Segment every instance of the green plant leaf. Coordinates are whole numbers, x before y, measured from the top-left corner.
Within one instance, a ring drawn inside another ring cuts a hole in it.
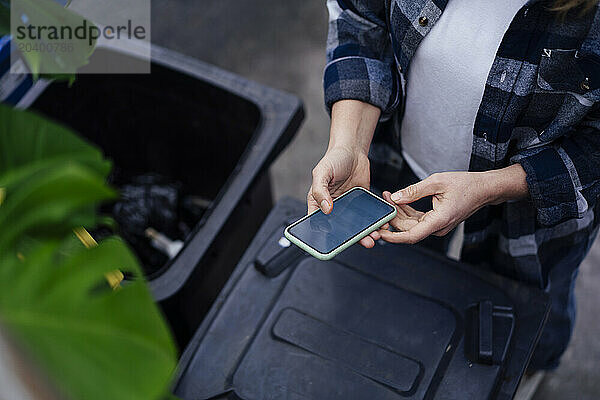
[[[28,36],[12,35],[17,46],[22,45],[32,51],[23,51],[22,55],[26,61],[33,76],[37,78],[40,74],[55,74],[62,76],[66,75],[70,77],[81,67],[87,64],[96,44],[96,39],[86,40],[79,39],[74,36],[62,38],[58,40],[51,37],[51,31],[47,29],[42,31],[37,31],[34,39]],[[86,27],[95,26],[92,22],[69,10],[52,0],[11,0],[11,32],[17,33],[18,27],[55,27],[59,30],[63,27],[69,27],[73,30],[85,24]],[[53,51],[48,51],[47,48],[56,44],[67,46],[63,49],[52,47]]]
[[[120,239],[110,237],[89,250],[76,241],[72,228],[79,226],[94,226],[100,219],[96,214],[97,203],[116,195],[104,182],[111,166],[95,148],[65,128],[30,113],[0,107],[0,187],[3,200],[0,204],[0,323],[40,367],[67,398],[92,400],[109,399],[158,400],[167,392],[176,363],[176,352],[173,340],[162,316],[150,294],[135,257]],[[114,291],[107,286],[105,275],[118,269],[136,278]]]
[[[88,249],[80,248],[67,256],[58,254],[61,244],[57,241],[46,241],[35,246],[25,255],[23,261],[12,255],[2,257],[0,269],[0,321],[47,372],[59,389],[74,399],[98,400],[111,399],[159,399],[166,391],[176,364],[176,354],[172,339],[143,279],[138,279],[115,291],[106,288],[104,274],[118,268],[140,278],[141,272],[134,257],[119,238],[110,238],[101,242],[98,247]]]
[[[85,165],[101,174],[106,176],[110,170],[110,163],[104,160],[101,152],[67,128],[61,125],[52,122],[32,112],[16,110],[0,103],[0,187],[8,178],[8,174],[20,168],[33,171],[46,168],[49,164],[56,162],[78,162]]]
[[[102,177],[82,165],[72,163],[58,164],[33,174],[19,181],[15,181],[6,187],[5,199],[0,209],[0,226],[2,230],[0,237],[0,252],[6,251],[17,243],[19,239],[26,235],[60,238],[78,226],[95,226],[96,222],[95,206],[102,201],[116,196],[115,192],[106,186]]]
[[[70,232],[74,227],[81,226],[93,227],[98,219],[95,208],[100,202],[115,197],[116,193],[105,185],[105,179],[110,169],[110,163],[103,159],[101,152],[66,128],[46,120],[35,114],[0,106],[0,184],[5,200],[0,208],[0,226],[4,227],[0,235],[0,253],[18,244],[19,239],[26,235],[32,236],[61,237]]]

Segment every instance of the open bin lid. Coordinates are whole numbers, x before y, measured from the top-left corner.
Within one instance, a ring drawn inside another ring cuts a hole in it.
[[[288,199],[277,206],[265,223],[182,357],[176,394],[185,399],[212,399],[232,393],[244,400],[275,399],[512,399],[539,336],[549,309],[548,297],[541,291],[410,246],[379,245],[369,251],[355,245],[331,261],[323,262],[304,255],[281,257],[284,252],[293,253],[295,248],[285,250],[277,244],[286,225],[304,210],[303,204]],[[268,274],[259,264],[274,257],[284,268],[275,268],[276,274]]]

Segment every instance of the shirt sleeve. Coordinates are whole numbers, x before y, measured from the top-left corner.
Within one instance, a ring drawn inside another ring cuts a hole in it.
[[[391,42],[386,22],[384,0],[327,0],[329,15],[329,27],[327,45],[327,63],[323,78],[325,102],[329,114],[334,103],[344,99],[354,99],[372,104],[382,110],[382,119],[387,119],[398,105],[400,94],[399,77],[396,69]]]
[[[537,211],[537,218],[539,223],[546,226],[551,226],[571,218],[582,218],[589,208],[594,207],[600,194],[600,106],[596,105],[570,135],[565,136],[551,144],[523,152],[517,157],[516,161],[521,164],[527,175],[526,179],[532,201]]]

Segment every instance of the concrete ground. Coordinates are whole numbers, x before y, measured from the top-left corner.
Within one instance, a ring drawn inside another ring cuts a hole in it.
[[[323,107],[321,81],[321,75],[325,63],[324,56],[327,16],[324,0],[283,1],[261,0],[152,0],[152,39],[156,43],[217,65],[259,82],[295,93],[303,99],[307,115],[304,125],[293,142],[277,160],[271,170],[276,198],[288,195],[303,199],[310,184],[310,171],[326,149],[328,131],[328,118]],[[600,243],[598,240],[581,269],[577,284],[578,304],[578,318],[572,342],[560,367],[544,379],[534,400],[595,400],[600,398],[600,326],[596,314],[600,309]]]

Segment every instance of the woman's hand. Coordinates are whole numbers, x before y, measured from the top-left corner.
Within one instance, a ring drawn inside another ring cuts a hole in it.
[[[320,208],[323,212],[327,214],[331,212],[333,207],[333,198],[337,197],[346,191],[357,186],[361,186],[368,189],[370,184],[370,176],[369,161],[367,155],[361,152],[342,147],[335,147],[328,150],[324,156],[314,168],[312,172],[312,184],[307,196],[307,204],[309,213]]]
[[[324,156],[314,168],[312,172],[312,184],[308,192],[307,199],[308,213],[312,212],[320,208],[324,213],[329,214],[333,208],[333,199],[355,186],[359,186],[369,189],[370,183],[370,172],[368,156],[368,152],[373,135],[380,113],[379,108],[356,100],[342,100],[335,103],[332,108],[332,115],[329,146]],[[371,236],[362,239],[360,243],[366,247],[372,247],[379,238],[378,232],[374,232]]]
[[[333,199],[337,197],[353,187],[360,186],[368,189],[370,185],[370,174],[369,161],[366,153],[341,147],[334,147],[329,149],[325,155],[315,167],[312,172],[313,180],[307,196],[308,213],[320,209],[327,214],[331,212],[333,208]],[[373,232],[371,235],[361,239],[360,244],[369,249],[375,245],[375,241],[380,238],[378,232]]]
[[[388,201],[396,204],[398,214],[389,224],[398,231],[394,232],[384,228],[378,231],[381,238],[386,241],[394,243],[405,243],[414,244],[431,235],[444,236],[482,207],[491,204],[499,204],[505,201],[522,198],[528,196],[528,191],[525,172],[519,163],[503,169],[484,172],[449,172],[434,174],[424,180],[392,194],[388,192],[383,193],[384,198]],[[424,213],[413,209],[408,204],[426,196],[432,196],[433,210]]]

